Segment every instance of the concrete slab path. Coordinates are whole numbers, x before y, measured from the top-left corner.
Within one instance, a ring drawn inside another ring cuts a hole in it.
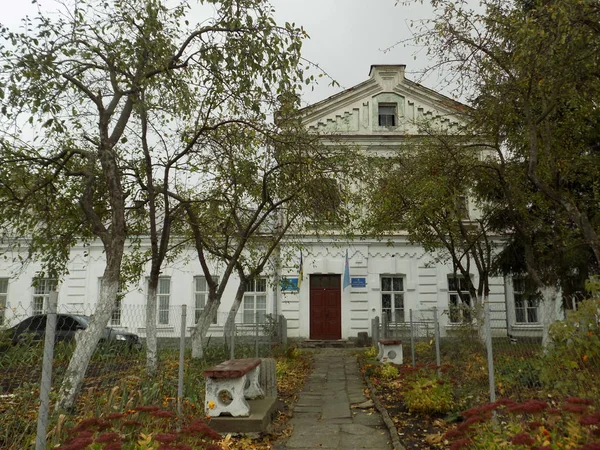
[[[318,448],[354,450],[363,449],[371,450],[392,449],[389,433],[376,409],[363,410],[359,409],[352,409],[350,405],[362,403],[367,400],[364,395],[364,380],[358,368],[357,358],[351,354],[355,349],[315,349],[315,368],[309,376],[294,408],[290,422],[293,426],[293,432],[286,442],[277,442],[274,448],[278,450],[301,450]]]

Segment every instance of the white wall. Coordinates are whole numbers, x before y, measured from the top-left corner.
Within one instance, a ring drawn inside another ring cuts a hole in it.
[[[419,246],[411,244],[404,237],[398,236],[393,247],[383,242],[365,240],[350,244],[333,241],[308,244],[303,252],[304,266],[304,279],[298,292],[279,292],[274,296],[273,285],[267,288],[267,313],[281,313],[288,319],[288,336],[293,337],[309,337],[310,274],[339,274],[343,280],[346,249],[349,256],[350,276],[366,278],[366,287],[349,287],[342,291],[342,338],[356,337],[361,330],[370,333],[371,319],[381,315],[380,276],[385,275],[403,275],[405,282],[405,308],[407,321],[409,309],[413,309],[416,319],[420,311],[438,307],[443,335],[453,326],[448,323],[448,299],[447,276],[453,271],[449,265],[437,263]],[[59,307],[64,311],[90,313],[95,305],[105,264],[101,245],[93,245],[87,248],[74,248],[69,270],[59,287]],[[193,278],[203,274],[193,249],[189,249],[162,270],[162,275],[171,278],[171,312],[169,326],[159,326],[159,335],[177,335],[179,331],[179,305],[188,304],[188,327],[193,327],[194,307],[194,293]],[[19,262],[8,259],[0,263],[0,277],[9,277],[7,320],[11,318],[13,308],[20,319],[30,314],[33,295],[32,280],[40,269],[39,265],[33,264],[20,268]],[[123,327],[140,334],[144,334],[146,279],[144,276],[136,285],[128,287],[123,303],[124,309]],[[490,287],[490,301],[495,335],[506,335],[506,308],[504,279],[492,277]],[[226,315],[233,301],[238,283],[237,277],[232,275],[222,299],[218,323],[211,327],[211,334],[220,334]],[[282,276],[298,277],[299,251],[287,248],[282,253],[286,254]],[[221,276],[219,268],[214,266],[214,274]],[[475,284],[478,277],[474,274]],[[278,304],[274,304],[275,296]]]

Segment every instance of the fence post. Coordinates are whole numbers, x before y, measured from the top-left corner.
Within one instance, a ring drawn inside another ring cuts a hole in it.
[[[40,405],[38,415],[36,441],[35,450],[44,450],[46,447],[46,434],[48,421],[49,407],[49,395],[51,387],[51,382],[54,346],[57,317],[57,304],[58,294],[55,290],[49,293],[48,304],[47,317],[42,368],[42,373],[40,391]]]
[[[379,316],[377,316],[372,319],[372,330],[373,344],[377,349],[379,338]]]
[[[381,334],[383,339],[387,339],[388,337],[388,318],[386,313],[382,314],[381,323],[382,329]]]
[[[259,313],[258,310],[255,314],[256,329],[255,332],[255,357],[259,359]]]
[[[433,308],[434,323],[435,343],[436,357],[437,373],[438,377],[441,377],[441,372],[440,368],[441,364],[440,345],[440,332],[437,307]]]
[[[416,367],[415,354],[414,330],[413,325],[413,310],[411,309],[409,310],[410,330],[410,341],[411,349],[412,367],[414,368]]]
[[[184,395],[183,389],[184,375],[185,351],[186,325],[187,323],[187,305],[183,304],[181,307],[181,319],[180,342],[179,361],[178,384],[177,405],[178,415],[181,416],[182,414],[183,394]]]
[[[488,368],[489,381],[490,395],[490,402],[495,402],[496,400],[495,386],[494,373],[493,350],[492,345],[491,324],[490,315],[489,300],[486,298],[484,301],[484,321],[486,345],[487,352]]]
[[[230,348],[230,358],[231,360],[235,359],[235,339],[236,329],[236,325],[237,324],[233,323],[231,329]]]
[[[280,338],[281,344],[284,348],[287,347],[287,319],[282,315],[279,316],[280,327],[279,325],[280,334]]]

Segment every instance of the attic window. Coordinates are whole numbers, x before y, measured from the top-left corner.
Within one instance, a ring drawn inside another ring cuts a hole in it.
[[[396,104],[383,103],[378,105],[378,122],[379,126],[392,127],[396,126]]]

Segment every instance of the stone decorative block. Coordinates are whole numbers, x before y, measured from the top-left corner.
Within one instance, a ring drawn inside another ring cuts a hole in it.
[[[394,339],[379,339],[378,344],[379,349],[379,353],[376,359],[384,363],[394,363],[399,365],[403,363],[403,353],[402,344],[400,340]]]
[[[259,382],[261,359],[252,358],[250,359],[239,359],[227,361],[204,371],[206,377],[205,400],[205,410],[207,415],[216,417],[224,414],[228,414],[234,417],[246,417],[250,415],[250,408],[246,399],[254,399],[265,396]]]

